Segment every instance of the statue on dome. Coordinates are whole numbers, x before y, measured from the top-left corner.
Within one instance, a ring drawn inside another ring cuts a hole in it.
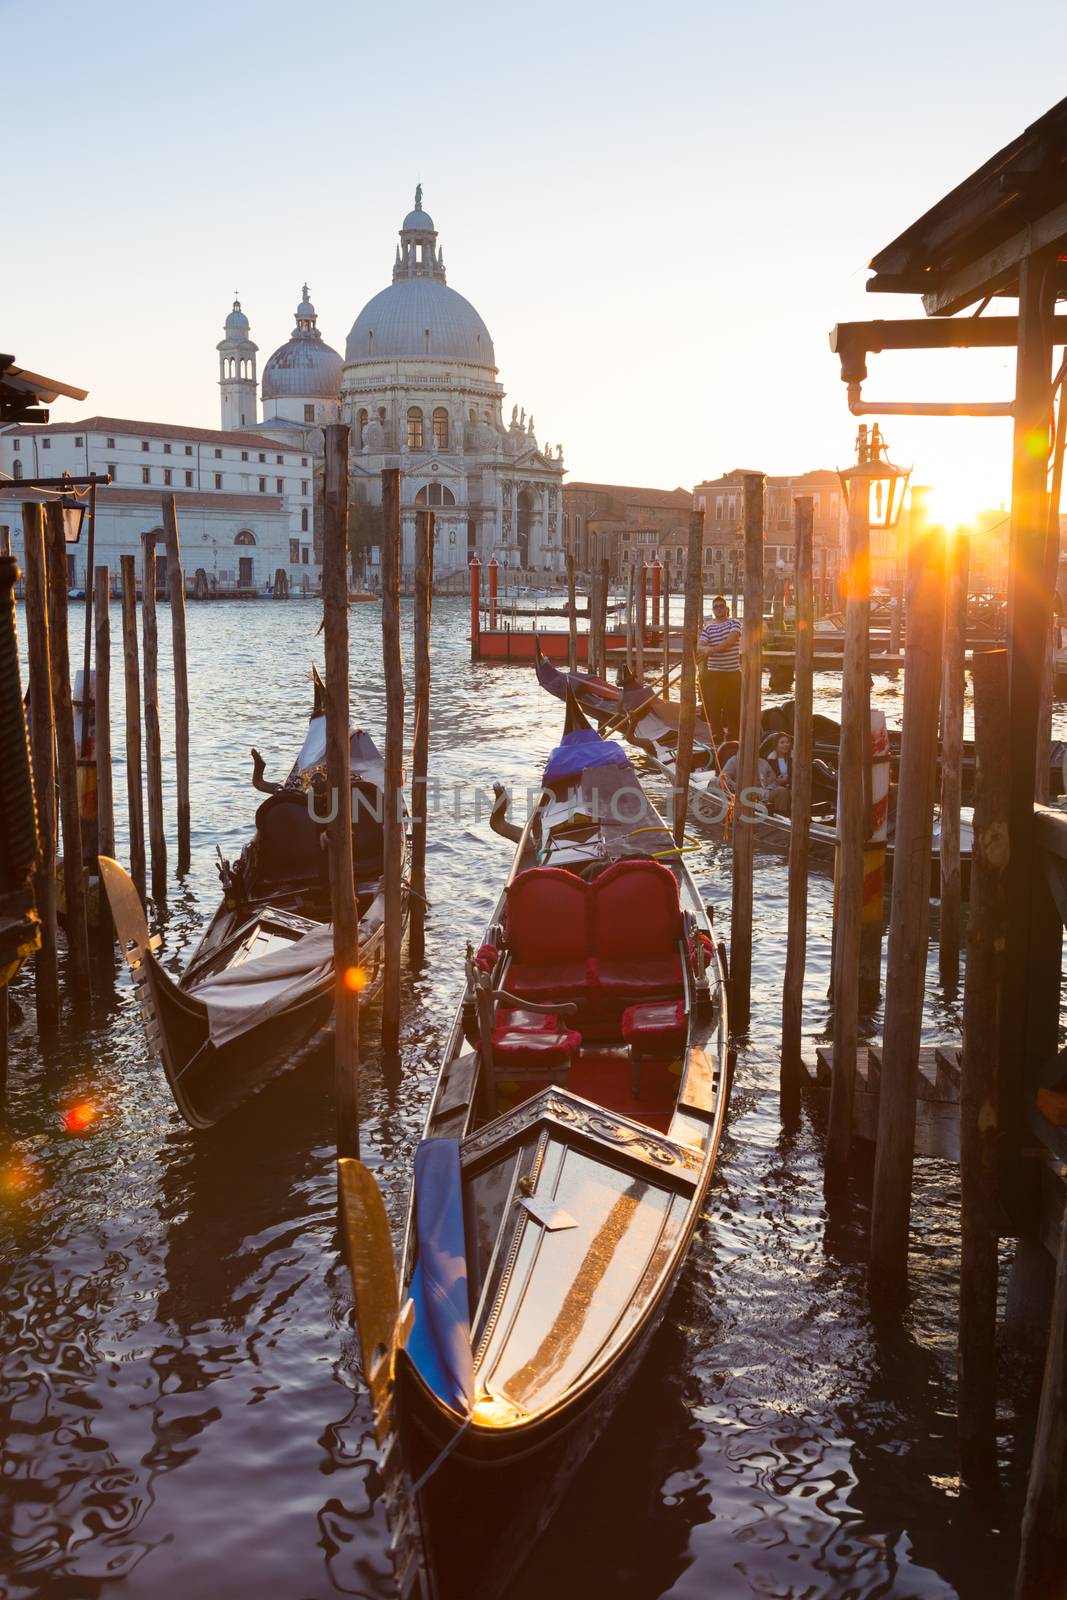
[[[525,428],[525,408],[523,407],[520,414],[520,420],[519,424],[521,430]]]
[[[528,431],[531,436],[535,434],[534,419],[532,412],[529,420]]]
[[[518,417],[518,407],[517,404],[513,406],[511,422],[512,426],[516,426]]]
[[[420,181],[416,186],[415,197],[415,209],[419,211],[422,207],[423,188]]]

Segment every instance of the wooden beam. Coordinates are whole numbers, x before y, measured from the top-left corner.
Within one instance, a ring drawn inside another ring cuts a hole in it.
[[[1067,241],[1067,200],[945,278],[941,287],[923,295],[924,308],[929,316],[949,316],[999,289],[1020,270],[1023,263],[1044,251],[1062,252]]]
[[[840,357],[843,381],[861,381],[866,375],[865,355],[890,350],[915,350],[1012,347],[1018,344],[1019,318],[1009,316],[991,317],[970,317],[958,320],[882,319],[836,324],[829,334],[830,350]],[[1067,343],[1067,316],[1055,318],[1053,324],[1053,343]]]

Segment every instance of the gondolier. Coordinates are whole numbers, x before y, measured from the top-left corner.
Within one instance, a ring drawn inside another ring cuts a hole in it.
[[[703,711],[717,741],[738,736],[741,680],[740,663],[741,623],[730,616],[725,598],[717,594],[712,601],[712,620],[704,624],[697,645],[697,655],[699,667],[699,689],[703,703]]]

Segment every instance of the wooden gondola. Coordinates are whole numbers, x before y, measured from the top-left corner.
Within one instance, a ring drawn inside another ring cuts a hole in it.
[[[304,743],[285,785],[259,785],[272,791],[255,812],[255,834],[232,864],[220,859],[223,899],[177,981],[161,967],[135,885],[118,862],[101,856],[100,865],[120,945],[131,968],[150,1048],[159,1056],[176,1103],[186,1120],[197,1129],[212,1125],[273,1076],[300,1060],[333,1015],[334,974],[329,871],[325,840],[325,721],[319,680],[315,679],[315,701]],[[369,735],[353,726],[350,731],[354,865],[360,913],[360,962],[365,981],[363,998],[371,999],[382,977],[384,769],[381,755]]]
[[[677,781],[676,757],[680,704],[666,701],[624,669],[622,685],[614,686],[580,673],[562,672],[539,653],[534,661],[540,685],[561,700],[569,693],[609,731],[617,730],[642,751],[672,785]],[[717,746],[711,728],[698,716],[694,726],[693,763],[689,786],[691,814],[711,827],[724,827],[732,819],[730,796],[720,780],[720,768],[738,748],[735,742]],[[836,825],[838,725],[821,716],[815,718],[817,736],[812,809],[809,837],[813,858],[832,865],[837,839]],[[788,846],[790,817],[777,815],[760,806],[750,814],[761,844]],[[960,828],[961,881],[964,894],[968,892],[973,838],[969,813],[962,816]],[[760,751],[767,752],[780,732],[790,732],[779,707],[767,707],[762,716],[764,736]],[[940,824],[934,817],[931,865],[931,892],[939,893]],[[894,854],[895,809],[891,805],[886,860],[891,874]]]
[[[476,954],[468,945],[465,993],[448,1038],[415,1164],[400,1276],[407,1303],[393,1335],[367,1327],[383,1273],[367,1270],[364,1206],[370,1177],[342,1169],[363,1345],[385,1453],[387,1493],[402,1455],[407,1486],[398,1541],[410,1543],[411,1517],[417,1514],[440,1596],[498,1596],[600,1430],[660,1322],[703,1209],[724,1119],[728,1090],[725,981],[707,909],[667,826],[650,804],[621,745],[601,740],[571,700],[564,737],[545,770],[542,800],[521,831],[496,817],[495,827],[517,843],[511,871]]]

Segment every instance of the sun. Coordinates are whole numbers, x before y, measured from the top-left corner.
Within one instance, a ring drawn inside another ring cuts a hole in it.
[[[927,500],[929,522],[932,526],[941,527],[947,532],[952,532],[959,528],[974,528],[977,524],[979,515],[988,503],[988,496],[984,496],[979,486],[970,479],[946,477],[931,484]]]

